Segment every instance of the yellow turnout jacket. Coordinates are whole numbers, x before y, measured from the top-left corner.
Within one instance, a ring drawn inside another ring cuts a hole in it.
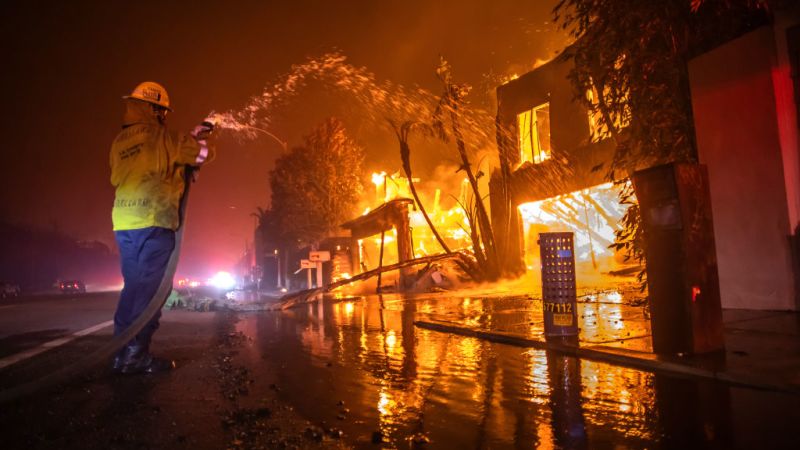
[[[176,230],[179,222],[178,212],[179,202],[184,190],[184,171],[186,165],[199,166],[213,159],[215,152],[202,141],[198,142],[191,135],[170,131],[153,116],[151,106],[143,102],[127,101],[127,107],[123,121],[123,129],[113,141],[110,152],[111,184],[117,189],[112,212],[113,230],[129,230],[150,227],[161,227]]]

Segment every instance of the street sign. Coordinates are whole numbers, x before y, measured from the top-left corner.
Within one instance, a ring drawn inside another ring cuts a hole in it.
[[[316,267],[316,263],[310,260],[306,259],[301,259],[300,264],[300,268],[303,269],[312,269]]]
[[[321,262],[330,261],[331,257],[329,251],[311,251],[309,254],[309,260],[313,262]]]

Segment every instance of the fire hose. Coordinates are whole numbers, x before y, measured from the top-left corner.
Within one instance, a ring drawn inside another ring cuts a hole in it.
[[[67,365],[40,378],[11,388],[0,391],[0,403],[5,403],[21,398],[39,391],[45,390],[68,381],[74,377],[97,365],[107,362],[145,327],[156,314],[162,309],[172,288],[172,283],[177,267],[185,226],[185,216],[189,195],[190,186],[193,179],[194,168],[186,165],[184,175],[184,190],[179,205],[179,224],[175,234],[175,244],[169,258],[166,269],[157,290],[150,300],[147,307],[140,315],[128,328],[98,349],[72,364]]]

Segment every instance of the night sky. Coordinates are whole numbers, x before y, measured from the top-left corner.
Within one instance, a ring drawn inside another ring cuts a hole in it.
[[[529,70],[537,59],[550,59],[565,39],[551,22],[552,0],[505,0],[465,2],[461,0],[348,1],[224,2],[158,2],[140,1],[64,2],[4,1],[0,42],[2,49],[2,164],[0,168],[0,216],[3,220],[58,229],[77,238],[113,243],[110,215],[113,192],[108,180],[108,149],[119,129],[122,110],[120,98],[142,80],[160,81],[169,92],[175,111],[169,118],[169,127],[187,131],[209,112],[239,108],[294,63],[337,49],[354,64],[367,67],[380,78],[439,91],[434,71],[440,53],[449,58],[459,79],[478,86],[489,72],[507,74]],[[254,220],[249,213],[268,202],[267,174],[281,148],[271,139],[242,142],[224,134],[217,140],[218,159],[203,170],[192,192],[187,235],[179,273],[203,276],[214,270],[231,267],[251,240]],[[281,118],[276,118],[272,131],[296,145],[317,121],[335,112],[327,111],[328,103],[308,94],[297,99]],[[369,168],[400,168],[397,152],[366,143]]]

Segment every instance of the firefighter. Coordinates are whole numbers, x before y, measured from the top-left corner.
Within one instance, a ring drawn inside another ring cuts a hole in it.
[[[167,114],[172,111],[166,90],[156,82],[145,82],[138,85],[131,94],[123,97],[125,106],[122,129],[113,141],[110,152],[111,183],[116,190],[112,213],[113,228],[121,257],[121,268],[124,284],[114,317],[114,334],[119,335],[139,317],[155,293],[166,270],[170,255],[175,245],[175,231],[179,224],[179,203],[184,190],[184,174],[187,166],[199,167],[214,158],[214,150],[206,142],[213,128],[205,121],[188,134],[171,131],[166,128]],[[152,336],[159,325],[160,312],[113,358],[112,371],[128,374],[161,372],[172,369],[174,362],[154,357],[149,349]]]

